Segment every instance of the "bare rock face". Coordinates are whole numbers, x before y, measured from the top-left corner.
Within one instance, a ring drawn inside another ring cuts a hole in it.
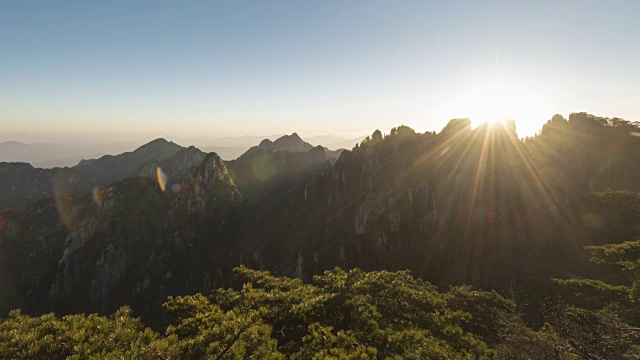
[[[0,210],[0,285],[0,309],[11,309],[20,305],[20,298],[16,292],[17,274],[11,271],[14,266],[15,259],[12,257],[17,236],[20,229],[15,220],[16,215],[15,211],[4,211]]]
[[[0,180],[3,184],[0,188],[0,209],[8,207],[19,209],[23,209],[34,202],[41,199],[52,195],[53,181],[54,170],[48,169],[43,169],[35,168],[29,164],[25,163],[14,163],[0,162]]]
[[[191,147],[180,150],[168,159],[153,159],[142,166],[134,172],[134,176],[141,176],[162,182],[166,191],[170,193],[178,193],[181,189],[182,183],[193,168],[201,164],[207,154],[192,146]],[[163,179],[158,179],[159,176],[163,176]]]
[[[216,284],[220,276],[215,274],[222,249],[231,245],[228,228],[238,217],[244,203],[221,158],[213,153],[206,156],[194,148],[188,148],[162,162],[169,173],[177,177],[184,174],[175,184],[173,192],[169,192],[154,178],[136,177],[117,182],[82,196],[63,196],[42,200],[24,211],[6,210],[2,212],[2,226],[0,230],[0,260],[3,291],[0,295],[1,312],[7,310],[20,299],[22,309],[38,312],[54,310],[60,312],[94,311],[107,313],[124,304],[153,304],[155,311],[167,295],[188,289],[200,289],[203,283]]]
[[[191,281],[200,285],[205,272],[202,263],[208,263],[207,254],[215,244],[216,231],[222,231],[234,218],[236,208],[241,205],[241,196],[231,180],[223,162],[215,153],[206,156],[197,167],[192,168],[180,185],[180,190],[173,200],[155,180],[143,178],[134,178],[110,185],[103,192],[103,198],[100,204],[78,203],[77,219],[66,240],[65,247],[57,266],[56,276],[48,296],[59,309],[96,309],[101,312],[108,312],[118,305],[128,302],[145,301],[155,292],[177,287]],[[201,259],[191,258],[200,255]]]
[[[147,261],[150,255],[149,251],[158,238],[162,236],[162,225],[164,217],[170,208],[170,202],[154,180],[142,178],[134,178],[110,185],[104,191],[104,200],[96,201],[92,198],[87,198],[77,204],[76,218],[66,239],[63,253],[58,262],[56,275],[49,292],[49,299],[60,309],[96,309],[101,312],[106,312],[124,300],[129,295],[132,280],[140,276],[140,265]]]
[[[182,189],[175,202],[177,211],[181,211],[191,214],[205,215],[212,212],[215,213],[219,211],[230,204],[239,202],[241,199],[240,193],[233,182],[222,159],[216,153],[209,153],[204,159],[198,167],[194,168],[185,180]]]
[[[401,230],[402,225],[407,223],[413,217],[412,210],[412,196],[413,188],[404,189],[400,187],[380,193],[368,195],[363,201],[358,210],[355,223],[355,230],[357,235],[361,235],[368,232],[369,226],[383,221],[388,224],[389,231],[397,232]]]

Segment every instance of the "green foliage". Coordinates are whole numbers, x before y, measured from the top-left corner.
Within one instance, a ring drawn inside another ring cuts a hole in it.
[[[630,283],[617,285],[612,285],[599,280],[590,279],[554,280],[567,293],[573,293],[573,297],[565,296],[573,305],[552,312],[549,318],[556,330],[559,337],[565,341],[572,352],[584,358],[629,358],[636,359],[640,358],[640,328],[636,327],[640,324],[640,312],[638,308],[638,290],[640,279],[640,241],[628,241],[623,243],[584,247],[592,253],[591,262],[617,266],[620,272],[630,273]]]
[[[369,359],[376,358],[377,354],[376,348],[372,347],[366,347],[358,342],[351,332],[340,331],[334,334],[332,327],[326,327],[315,323],[309,326],[308,334],[302,338],[302,346],[300,350],[292,355],[290,359]]]
[[[412,277],[407,271],[387,272],[344,271],[337,268],[314,278],[310,285],[295,279],[273,276],[268,273],[240,267],[234,270],[235,277],[245,284],[240,290],[217,289],[208,298],[200,294],[171,298],[163,305],[170,324],[163,335],[143,326],[125,306],[110,317],[94,315],[72,315],[59,318],[51,314],[35,317],[25,316],[17,309],[0,322],[0,357],[21,359],[32,358],[64,359],[143,358],[174,359],[242,359],[246,358],[279,359],[471,359],[518,352],[510,342],[504,342],[513,327],[528,335],[532,333],[518,318],[510,313],[511,303],[493,292],[475,291],[468,287],[454,287],[443,293],[431,284]],[[541,348],[553,348],[553,341],[540,334],[530,342]]]
[[[599,280],[589,279],[552,279],[555,283],[568,290],[565,293],[565,298],[572,303],[580,303],[580,305],[592,308],[598,308],[610,303],[628,302],[629,296],[629,291],[628,287],[621,285],[611,285]]]
[[[314,278],[312,284],[303,284],[300,280],[274,277],[266,272],[255,271],[242,267],[234,270],[237,279],[253,285],[240,291],[218,290],[211,295],[212,302],[229,309],[251,303],[253,308],[267,309],[264,320],[273,326],[272,335],[278,340],[279,350],[290,358],[373,358],[424,359],[474,358],[493,354],[486,341],[498,343],[499,321],[482,322],[506,310],[509,302],[494,293],[472,291],[468,288],[452,288],[448,293],[441,293],[432,285],[422,280],[413,278],[407,271],[393,272],[366,272],[356,269],[347,272],[336,268]],[[476,310],[486,311],[482,314],[467,312]]]
[[[637,345],[640,341],[640,334],[637,328],[630,327],[620,316],[619,310],[612,305],[599,310],[588,310],[572,306],[561,307],[548,317],[553,326],[556,336],[559,340],[570,353],[586,359],[640,359],[640,352],[638,352]]]
[[[627,241],[620,244],[608,244],[601,246],[588,246],[584,248],[588,250],[592,253],[591,261],[600,264],[605,264],[620,265],[625,270],[633,272],[636,277],[640,277],[640,241]]]
[[[158,333],[144,327],[138,319],[132,318],[129,307],[123,307],[109,318],[96,315],[70,315],[60,318],[56,317],[52,314],[48,314],[38,317],[32,317],[22,314],[19,310],[15,310],[10,313],[8,318],[0,321],[0,357],[14,359],[32,359],[36,358],[57,359],[100,359],[133,358],[164,359],[173,357],[174,352],[171,339],[162,339]]]
[[[554,279],[554,282],[569,290],[580,300],[580,305],[592,308],[601,308],[607,305],[614,304],[623,308],[634,310],[639,299],[640,277],[640,241],[627,241],[619,244],[607,244],[600,246],[586,246],[585,249],[591,252],[591,262],[598,264],[614,266],[618,268],[618,279],[627,279],[628,283],[614,285],[595,279],[572,279],[568,280]],[[574,304],[578,299],[574,299]]]
[[[173,324],[167,328],[167,337],[179,339],[177,349],[180,359],[232,359],[252,357],[277,359],[282,357],[276,350],[276,341],[270,338],[271,328],[261,320],[266,310],[262,308],[256,310],[241,306],[225,312],[218,306],[210,303],[204,296],[199,294],[192,296],[170,298],[164,306],[167,313],[174,318]]]
[[[50,314],[32,318],[15,309],[0,324],[0,357],[16,359],[114,359],[119,358],[170,359],[447,359],[529,359],[638,358],[640,334],[628,321],[629,312],[620,311],[629,303],[612,301],[597,310],[556,304],[548,309],[545,325],[535,331],[520,320],[515,303],[493,292],[473,290],[468,286],[451,287],[445,293],[423,280],[412,277],[408,271],[389,272],[385,271],[365,272],[357,269],[346,271],[336,268],[316,277],[308,285],[297,279],[273,276],[267,272],[240,267],[233,270],[235,277],[245,284],[239,289],[217,289],[209,297],[199,294],[169,298],[164,307],[169,323],[164,335],[147,328],[125,306],[109,317],[94,315],[71,315],[60,318]],[[629,258],[636,255],[637,243],[629,242],[624,244],[590,247],[595,261],[618,264],[630,269],[638,268]],[[589,280],[558,281],[562,286],[583,288],[585,293],[603,291],[625,293],[625,286]]]
[[[517,359],[573,359],[575,358],[557,334],[555,329],[551,325],[547,324],[537,331],[531,329],[518,322],[508,323],[508,327],[502,335],[502,342],[496,346],[497,354],[496,359],[514,360]]]

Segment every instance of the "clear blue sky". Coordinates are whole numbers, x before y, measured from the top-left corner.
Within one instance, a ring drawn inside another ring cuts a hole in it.
[[[419,130],[439,130],[451,117],[514,116],[522,133],[531,133],[554,114],[582,111],[640,121],[640,1],[476,1],[472,2],[438,1],[110,1],[0,0],[0,130],[5,132],[62,131],[157,133],[225,135],[289,133],[295,131],[304,135],[369,133],[378,128],[384,131],[403,122]]]

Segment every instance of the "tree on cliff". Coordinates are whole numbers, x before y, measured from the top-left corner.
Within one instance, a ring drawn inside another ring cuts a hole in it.
[[[618,280],[625,279],[622,283],[611,284],[601,280],[583,279],[555,280],[564,290],[564,298],[571,304],[552,314],[551,320],[562,340],[570,346],[573,352],[587,358],[623,358],[636,359],[640,358],[640,290],[640,241],[629,241],[619,244],[608,244],[600,246],[586,246],[592,255],[591,262],[607,266],[615,273]]]

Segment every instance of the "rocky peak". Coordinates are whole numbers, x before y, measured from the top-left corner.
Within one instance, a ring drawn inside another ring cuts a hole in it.
[[[75,166],[80,167],[81,167],[89,165],[96,162],[98,160],[96,159],[81,159],[77,165]]]
[[[316,161],[321,159],[327,161],[329,161],[332,157],[329,150],[326,148],[319,145],[319,146],[314,147],[308,151],[309,156],[310,155],[311,159],[316,160]]]
[[[271,148],[273,144],[273,142],[269,139],[265,139],[263,140],[262,140],[258,146],[258,147],[265,148]]]
[[[146,163],[154,159],[159,160],[171,158],[184,147],[160,138],[139,147],[136,150],[113,156],[109,155],[104,156],[94,161],[82,161],[81,166],[77,166],[76,169],[81,172],[87,174],[91,174],[97,177],[97,183],[107,183],[120,180],[130,176],[135,175],[137,170]]]
[[[204,159],[201,164],[193,169],[188,175],[181,192],[176,200],[177,208],[183,209],[190,213],[205,213],[216,208],[223,208],[229,205],[239,202],[241,199],[240,193],[233,182],[223,160],[215,153],[210,153]]]
[[[314,147],[312,145],[304,141],[299,137],[297,133],[292,134],[283,136],[277,139],[273,143],[273,148],[280,151],[285,150],[292,152],[305,152],[310,150]]]
[[[265,151],[288,151],[292,153],[302,152],[306,152],[312,149],[314,146],[301,139],[297,133],[294,133],[290,135],[285,135],[273,141],[266,139],[262,140],[258,146],[255,146],[246,151],[240,158],[246,158]]]
[[[471,121],[466,118],[460,118],[458,119],[451,119],[443,129],[440,133],[441,136],[455,136],[461,134],[467,134],[471,132]]]
[[[133,153],[156,153],[158,158],[165,158],[170,156],[174,154],[180,150],[184,148],[180,146],[163,138],[159,138],[152,141],[137,148]]]
[[[183,149],[179,151],[168,160],[169,165],[175,168],[181,169],[186,172],[195,166],[200,165],[207,155],[207,154],[202,151],[194,146],[190,146],[189,148]]]

